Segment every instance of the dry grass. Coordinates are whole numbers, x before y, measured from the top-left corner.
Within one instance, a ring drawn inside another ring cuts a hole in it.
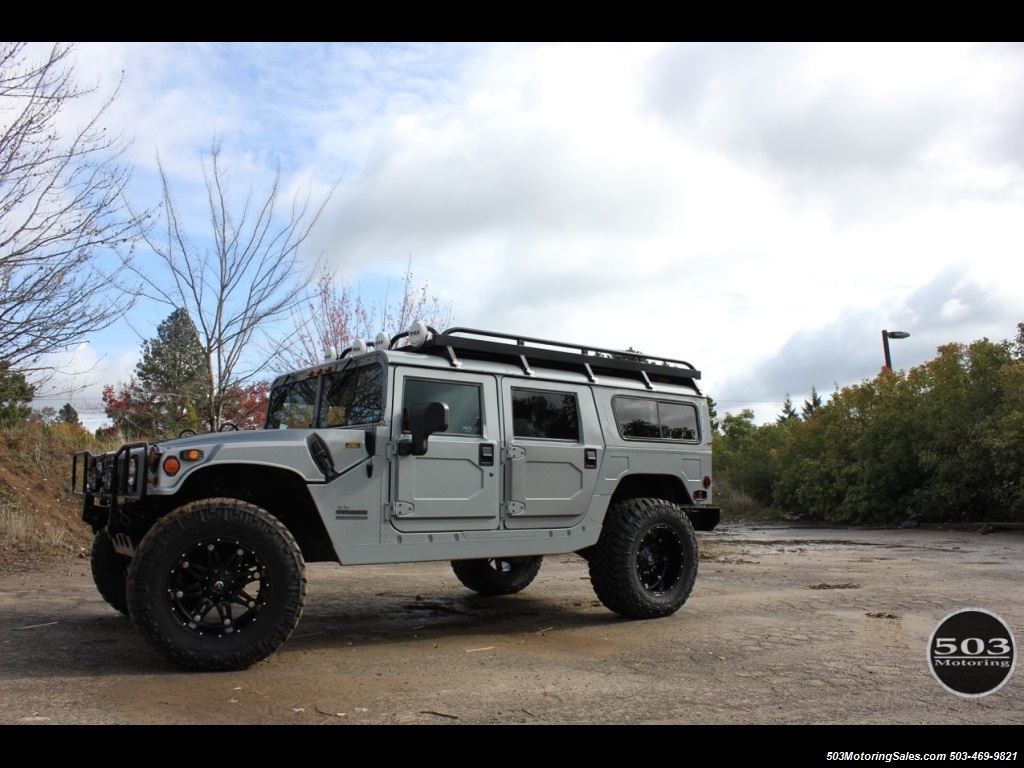
[[[0,430],[0,568],[18,568],[43,559],[75,556],[87,550],[91,536],[81,518],[81,499],[71,493],[71,457],[76,451],[86,449],[99,453],[112,447],[97,440],[80,427],[66,424],[30,425]]]
[[[70,532],[62,526],[55,526],[49,521],[40,519],[38,515],[15,504],[0,501],[0,540],[4,541],[4,546],[19,550],[33,550],[72,549]]]
[[[734,488],[727,482],[720,479],[715,485],[715,501],[721,508],[723,518],[736,521],[757,520],[770,515],[770,511],[765,508],[748,494],[740,489]]]

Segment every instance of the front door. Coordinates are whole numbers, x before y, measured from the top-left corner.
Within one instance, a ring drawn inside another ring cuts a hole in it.
[[[403,455],[403,449],[396,455],[395,490],[389,518],[395,529],[407,533],[496,529],[499,521],[501,480],[496,382],[493,377],[461,373],[456,380],[450,376],[434,377],[428,372],[398,370],[396,374],[392,438],[399,446],[409,439],[405,414],[410,405],[426,402],[443,402],[448,406],[449,424],[447,431],[430,435],[426,454],[421,456]]]

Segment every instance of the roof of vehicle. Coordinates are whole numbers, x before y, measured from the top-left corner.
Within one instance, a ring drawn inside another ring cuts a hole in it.
[[[687,361],[632,351],[624,351],[464,327],[452,327],[440,333],[421,323],[415,323],[412,328],[389,339],[383,333],[372,343],[359,341],[336,358],[323,364],[278,378],[275,385],[286,379],[309,377],[325,372],[369,352],[383,352],[386,344],[388,358],[394,361],[409,354],[411,363],[420,355],[445,361],[450,368],[461,368],[464,361],[482,361],[504,365],[506,372],[531,377],[536,374],[535,369],[581,374],[588,382],[595,383],[602,377],[633,381],[650,390],[658,383],[685,387],[701,394],[696,382],[702,374]]]

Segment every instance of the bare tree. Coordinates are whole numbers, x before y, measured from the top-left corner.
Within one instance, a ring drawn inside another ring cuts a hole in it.
[[[159,268],[152,270],[131,267],[143,283],[142,295],[173,308],[188,311],[206,362],[211,429],[218,430],[224,421],[224,405],[235,387],[249,380],[265,367],[266,361],[252,361],[250,343],[257,333],[265,334],[277,320],[288,315],[304,294],[307,283],[298,252],[328,202],[330,193],[317,205],[312,202],[310,189],[282,205],[279,168],[266,193],[257,197],[251,188],[237,207],[231,197],[228,171],[224,165],[220,141],[216,138],[201,162],[212,229],[207,239],[193,240],[175,201],[165,169],[161,164],[162,204],[153,222],[143,228],[143,237]]]
[[[132,300],[112,291],[111,280],[96,268],[97,256],[132,239],[133,223],[123,198],[131,169],[121,161],[127,143],[119,136],[108,133],[100,121],[118,93],[116,87],[84,124],[66,131],[67,112],[73,103],[97,93],[97,87],[82,88],[74,77],[71,45],[58,43],[36,61],[24,43],[0,43],[0,358],[34,379],[46,378],[46,354],[71,348],[124,312]]]
[[[428,283],[414,283],[411,257],[402,280],[401,295],[394,299],[386,294],[379,306],[368,306],[356,288],[330,268],[322,268],[310,296],[303,301],[302,312],[293,312],[294,332],[291,337],[293,343],[279,355],[274,364],[275,370],[284,371],[315,365],[332,349],[338,354],[353,344],[357,338],[371,340],[382,330],[392,335],[408,329],[413,321],[420,320],[440,330],[448,326],[451,319],[451,304],[429,293]]]

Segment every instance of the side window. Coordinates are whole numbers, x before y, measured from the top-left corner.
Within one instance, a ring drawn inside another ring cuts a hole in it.
[[[612,404],[619,433],[625,439],[688,441],[696,441],[698,433],[697,409],[691,404],[627,397],[614,397]]]
[[[620,435],[625,438],[638,438],[643,439],[660,438],[661,434],[658,419],[656,401],[617,397],[613,401],[613,408]]]
[[[679,403],[658,402],[658,409],[661,427],[661,438],[671,440],[681,440],[694,441],[697,436],[697,416],[696,409],[691,405]]]
[[[318,379],[313,379],[296,382],[276,388],[271,394],[269,401],[268,414],[265,427],[269,429],[301,429],[314,427],[314,419],[316,402]]]
[[[383,406],[383,368],[379,365],[365,365],[324,376],[324,394],[323,411],[327,427],[341,427],[355,425],[376,423],[382,420]]]
[[[406,379],[403,397],[403,430],[408,431],[407,417],[409,406],[413,404],[438,401],[446,403],[449,408],[449,427],[446,434],[482,435],[481,407],[481,390],[480,385],[416,379]]]
[[[515,437],[556,439],[578,441],[580,436],[577,400],[575,394],[512,388],[513,433]]]

